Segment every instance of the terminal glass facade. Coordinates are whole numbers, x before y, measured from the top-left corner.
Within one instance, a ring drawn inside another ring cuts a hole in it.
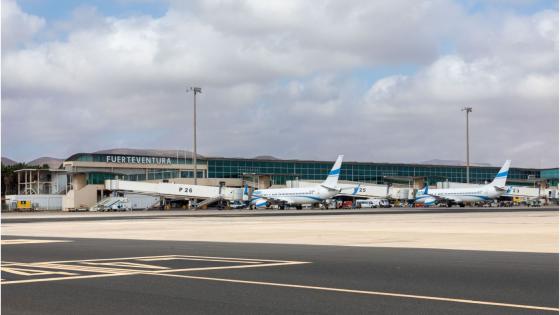
[[[89,184],[103,184],[105,179],[120,179],[137,181],[152,180],[161,180],[175,178],[193,178],[192,163],[191,158],[171,157],[160,157],[90,154],[81,153],[72,156],[66,161],[78,161],[104,163],[94,169],[77,167],[74,171],[87,173],[87,180]],[[204,169],[198,171],[197,178],[242,178],[254,175],[269,175],[273,185],[284,185],[287,180],[321,180],[325,179],[334,161],[274,160],[246,159],[238,158],[202,158],[198,160],[199,165],[207,165],[207,173]],[[340,180],[379,184],[393,182],[405,184],[413,178],[424,177],[430,185],[443,181],[460,182],[466,182],[466,168],[462,166],[453,166],[354,162],[343,162]],[[526,184],[536,179],[543,178],[554,185],[558,185],[558,168],[545,170],[521,168],[513,168],[509,170],[508,183],[515,183]],[[500,167],[489,167],[471,166],[470,171],[470,183],[483,183],[492,181]],[[145,165],[146,167],[130,167],[130,165]],[[166,167],[156,167],[160,164]]]
[[[334,162],[302,161],[283,161],[279,160],[267,161],[247,159],[208,159],[208,176],[214,178],[240,178],[245,174],[271,175],[273,184],[282,185],[288,180],[297,178],[301,180],[321,180],[325,179]],[[343,162],[340,179],[350,181],[379,184],[394,181],[406,181],[406,178],[417,177],[425,177],[431,185],[441,181],[460,182],[466,182],[466,168],[457,166],[420,165],[408,164],[393,164],[377,163]],[[500,167],[470,167],[470,183],[482,183],[492,181]],[[539,171],[534,169],[522,169],[512,168],[509,173],[508,179],[515,180],[524,180],[539,177]]]
[[[545,169],[540,171],[540,178],[545,179],[549,182],[549,185],[554,186],[558,186],[559,182],[559,169],[557,168],[555,169]]]

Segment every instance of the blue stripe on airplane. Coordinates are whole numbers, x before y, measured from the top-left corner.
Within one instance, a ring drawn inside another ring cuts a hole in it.
[[[328,175],[330,176],[333,175],[338,175],[340,172],[340,168],[333,170],[330,171]]]
[[[492,198],[486,196],[478,195],[455,195],[453,196],[462,197],[472,197],[479,198],[482,200],[492,200]],[[422,196],[414,198],[416,201],[421,200],[426,198],[430,198],[432,196]],[[440,196],[441,198],[446,199],[452,200],[454,199],[450,197],[452,196],[447,196],[443,195],[445,196]]]
[[[251,202],[259,199],[276,199],[281,200],[284,198],[299,198],[297,197],[307,198],[318,201],[323,201],[323,199],[317,197],[301,195],[294,195],[292,196],[286,196],[268,197],[263,197],[259,196],[257,197],[253,197],[251,200]]]
[[[499,173],[495,176],[498,177],[504,177],[508,176],[508,171],[504,171]]]

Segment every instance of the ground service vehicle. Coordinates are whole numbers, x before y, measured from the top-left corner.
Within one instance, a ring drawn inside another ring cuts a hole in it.
[[[390,205],[387,199],[367,199],[365,200],[357,200],[356,203],[356,207],[359,208],[386,208],[390,207]]]

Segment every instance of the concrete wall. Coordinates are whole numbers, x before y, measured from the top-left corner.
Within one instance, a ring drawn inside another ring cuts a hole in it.
[[[389,195],[392,199],[403,200],[413,199],[414,197],[415,190],[411,188],[395,187],[391,187],[390,189],[390,193]]]
[[[76,187],[80,187],[81,182],[79,180],[75,181],[73,179],[73,189],[68,192],[63,198],[63,205],[62,209],[67,210],[85,208],[90,208],[98,202],[97,197],[97,191],[104,189],[104,185],[89,185],[83,186],[79,189],[75,189]]]
[[[8,205],[10,210],[14,210],[16,208],[14,203],[18,201],[30,201],[36,210],[62,210],[62,205],[63,195],[35,194],[37,195],[6,195],[6,202]]]

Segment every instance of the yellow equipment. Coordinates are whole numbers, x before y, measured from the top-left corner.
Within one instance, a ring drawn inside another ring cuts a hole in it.
[[[32,205],[31,201],[19,200],[18,199],[16,207],[17,209],[28,210],[32,209]]]

